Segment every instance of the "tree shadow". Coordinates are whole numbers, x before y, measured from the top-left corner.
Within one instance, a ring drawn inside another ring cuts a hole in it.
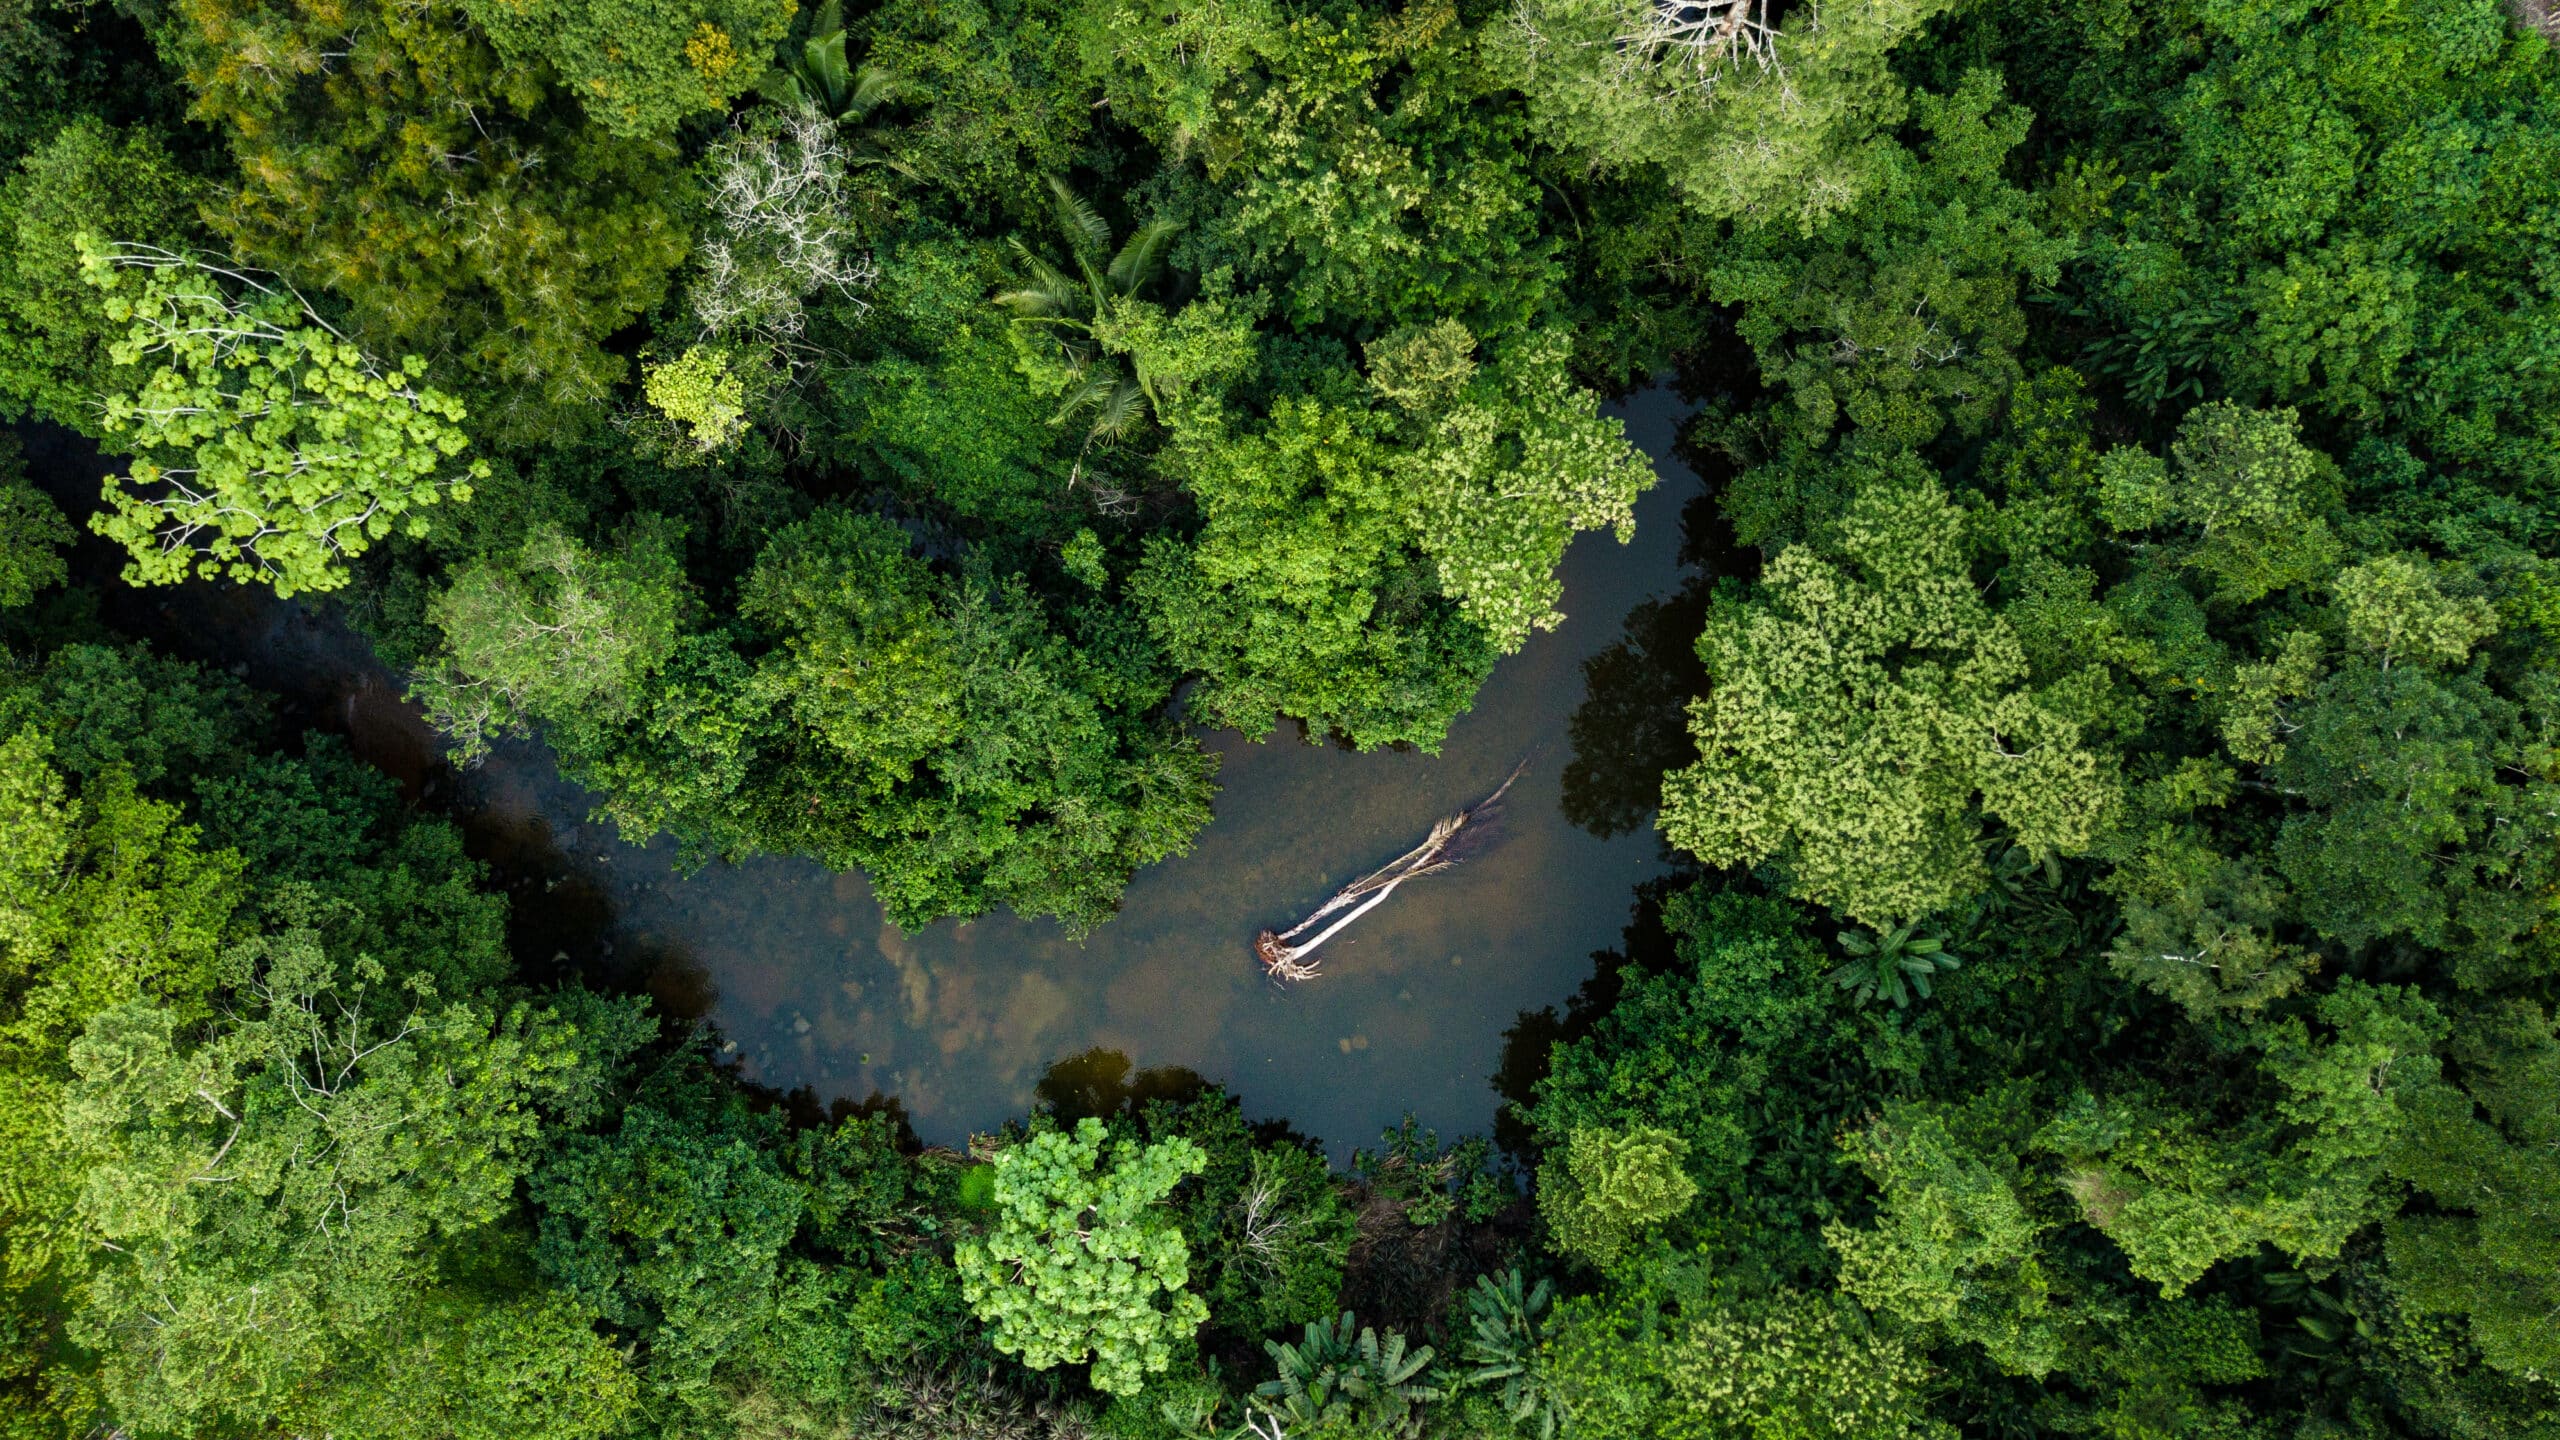
[[[1152,1101],[1180,1103],[1197,1098],[1211,1087],[1205,1076],[1182,1065],[1134,1070],[1130,1056],[1118,1050],[1096,1047],[1053,1063],[1035,1087],[1035,1104],[1065,1125],[1087,1118],[1107,1119],[1136,1112]]]
[[[1504,1034],[1504,1047],[1491,1084],[1503,1103],[1497,1106],[1493,1138],[1504,1151],[1525,1164],[1534,1160],[1535,1135],[1520,1113],[1535,1103],[1535,1086],[1547,1075],[1555,1047],[1587,1039],[1619,1000],[1628,967],[1659,973],[1679,963],[1675,939],[1663,924],[1663,906],[1670,896],[1697,882],[1698,872],[1689,868],[1648,881],[1637,887],[1632,913],[1618,949],[1592,952],[1593,970],[1559,1012],[1555,1006],[1520,1013]]]

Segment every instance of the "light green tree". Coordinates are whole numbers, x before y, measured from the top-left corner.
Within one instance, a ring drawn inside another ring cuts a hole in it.
[[[2235,605],[2255,602],[2277,591],[2327,578],[2339,562],[2341,543],[2325,517],[2340,495],[2337,469],[2327,457],[2300,443],[2296,411],[2257,411],[2224,401],[2198,406],[2182,423],[2168,463],[2131,446],[2109,451],[2100,460],[2099,514],[2119,532],[2156,531],[2166,559],[2203,575],[2217,600]]]
[[[1979,598],[1964,565],[1961,514],[1932,483],[1864,490],[1842,520],[1839,564],[1800,544],[1777,557],[1753,598],[1717,604],[1698,646],[1711,674],[1711,692],[1690,707],[1700,763],[1666,777],[1660,825],[1673,843],[1716,865],[1779,863],[1790,890],[1880,928],[1956,903],[1980,885],[1982,820],[1998,819],[2032,852],[2083,852],[2099,836],[2117,800],[2110,767],[2082,742],[2077,679],[2032,687],[2017,634]]]
[[[538,717],[581,714],[594,721],[610,721],[632,713],[641,688],[674,651],[691,601],[670,526],[635,524],[619,549],[601,553],[553,526],[537,526],[516,551],[482,556],[456,570],[448,586],[427,604],[428,619],[446,638],[439,662],[416,677],[411,692],[465,759],[485,753],[492,738],[523,732]]]
[[[1891,132],[1906,116],[1906,95],[1887,65],[1893,48],[1949,6],[1949,0],[1888,0],[1782,11],[1769,0],[1531,0],[1515,9],[1503,43],[1539,126],[1560,145],[1610,170],[1659,165],[1687,202],[1713,218],[1804,224],[1854,205],[1868,192],[1895,145]]]
[[[2404,553],[2381,556],[2340,572],[2332,583],[2350,641],[2374,653],[2380,668],[2387,671],[2397,662],[2459,666],[2476,644],[2497,629],[2496,611],[2484,600],[2445,594],[2437,569],[2422,556]]]
[[[1262,420],[1230,415],[1214,398],[1194,395],[1164,412],[1173,435],[1162,461],[1199,503],[1205,522],[1190,545],[1154,539],[1132,588],[1174,658],[1208,677],[1192,703],[1220,721],[1262,734],[1277,712],[1366,746],[1393,742],[1435,747],[1497,656],[1561,621],[1555,568],[1578,531],[1605,526],[1627,538],[1635,499],[1654,481],[1649,465],[1565,370],[1568,338],[1554,329],[1523,334],[1479,360],[1477,339],[1454,320],[1397,329],[1367,347],[1370,387],[1384,407],[1283,395]],[[1215,372],[1234,355],[1211,331],[1184,336],[1184,320],[1211,307],[1196,301],[1166,325],[1133,337],[1139,372]]]
[[[426,363],[414,355],[385,368],[344,338],[295,291],[270,277],[153,247],[83,244],[82,277],[104,293],[107,316],[130,328],[109,348],[117,364],[144,367],[138,392],[107,395],[103,429],[137,456],[128,477],[105,482],[110,511],[91,519],[92,527],[131,552],[126,579],[137,584],[173,584],[194,575],[268,584],[281,595],[337,589],[349,578],[343,564],[398,528],[412,536],[425,534],[424,507],[468,497],[488,466],[460,458],[467,445],[461,402],[421,382]]]
[[[716,348],[692,345],[675,359],[643,366],[643,395],[651,406],[670,423],[681,427],[685,441],[693,450],[707,454],[724,449],[736,441],[746,428],[746,389],[744,379],[732,371],[729,354]]]
[[[1646,459],[1627,442],[1620,421],[1599,415],[1597,396],[1573,384],[1566,370],[1572,341],[1560,328],[1535,331],[1506,345],[1480,370],[1471,358],[1475,340],[1456,321],[1443,320],[1430,327],[1397,331],[1368,348],[1374,389],[1406,412],[1413,436],[1396,451],[1397,477],[1412,499],[1417,544],[1433,562],[1440,590],[1505,653],[1518,649],[1533,630],[1552,630],[1565,616],[1554,607],[1563,589],[1554,572],[1569,542],[1581,531],[1608,528],[1622,545],[1633,535],[1633,504],[1656,478]]]
[[[1943,1115],[1926,1106],[1896,1105],[1863,1129],[1843,1138],[1842,1149],[1883,1192],[1872,1227],[1826,1225],[1823,1238],[1840,1257],[1840,1289],[1866,1306],[1914,1324],[1939,1326],[1954,1341],[1979,1343],[2004,1370],[2041,1377],[2062,1362],[2061,1319],[2048,1304],[2050,1285],[2037,1249],[2042,1228],[2018,1192],[2014,1157],[1983,1158],[1958,1141]]]
[[[230,1012],[205,1035],[167,1005],[139,999],[99,1013],[69,1050],[73,1079],[62,1110],[70,1143],[88,1164],[77,1213],[108,1254],[95,1268],[71,1335],[101,1357],[103,1386],[120,1421],[138,1428],[194,1434],[230,1424],[310,1430],[403,1349],[421,1296],[463,1298],[437,1284],[450,1252],[495,1242],[490,1226],[510,1211],[548,1124],[581,1123],[597,1113],[614,1048],[550,1011],[437,1000],[419,981],[402,997],[374,962],[334,963],[307,930],[249,942],[225,955]],[[602,1396],[629,1395],[628,1378],[578,1314],[552,1312],[550,1349],[568,1349]],[[504,1377],[455,1367],[447,1376],[466,1391]],[[564,1433],[591,1435],[618,1419],[610,1405]],[[464,1409],[503,1403],[485,1393]]]
[[[994,1163],[995,1226],[984,1238],[962,1242],[955,1251],[964,1297],[991,1327],[994,1346],[1036,1370],[1093,1358],[1092,1383],[1107,1393],[1134,1393],[1170,1363],[1172,1350],[1208,1319],[1205,1303],[1187,1292],[1188,1248],[1173,1218],[1159,1204],[1185,1176],[1200,1173],[1208,1161],[1196,1145],[1178,1137],[1140,1147],[1127,1141],[1114,1145],[1108,1167],[1102,1166],[1105,1128],[1088,1117],[1072,1132],[1044,1131],[1007,1150]]]
[[[1648,1228],[1677,1217],[1693,1203],[1698,1187],[1682,1168],[1690,1147],[1668,1130],[1640,1125],[1623,1131],[1576,1129],[1560,1155],[1541,1168],[1538,1187],[1539,1206],[1558,1251],[1604,1269],[1616,1263]]]
[[[2397,1207],[2383,1187],[2387,1161],[2408,1132],[2412,1102],[2437,1083],[2438,1063],[2431,1050],[2448,1028],[2439,1010],[2412,990],[2348,980],[2316,1004],[2321,1034],[2296,1017],[2262,1027],[2260,1070],[2279,1098],[2226,1124],[2154,1090],[2130,1089],[2104,1098],[2082,1094],[2036,1136],[2036,1145],[2063,1160],[2062,1180],[2088,1220],[2124,1250],[2132,1274],[2158,1284],[2166,1297],[2183,1293],[2217,1262],[2271,1245],[2300,1259],[2336,1256],[2352,1234]]]

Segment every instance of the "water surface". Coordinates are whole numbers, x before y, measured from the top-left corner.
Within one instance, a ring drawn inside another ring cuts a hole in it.
[[[1603,838],[1571,823],[1563,807],[1571,719],[1586,700],[1585,660],[1627,635],[1630,611],[1683,585],[1681,515],[1699,483],[1670,453],[1684,405],[1657,388],[1617,408],[1662,479],[1639,503],[1633,543],[1582,536],[1563,562],[1565,623],[1502,662],[1438,754],[1351,751],[1303,742],[1287,727],[1259,744],[1227,731],[1203,738],[1222,758],[1215,818],[1189,854],[1139,873],[1117,918],[1078,943],[1053,923],[1000,914],[906,933],[885,921],[863,877],[780,858],[680,871],[671,842],[635,847],[589,817],[594,797],[561,780],[540,744],[510,744],[470,774],[438,776],[423,725],[352,633],[298,608],[215,591],[167,621],[182,638],[230,628],[256,632],[239,651],[262,684],[281,666],[369,756],[455,808],[516,889],[518,936],[557,937],[562,968],[600,968],[649,985],[669,1010],[713,1025],[748,1079],[826,1102],[894,1097],[924,1140],[950,1144],[1025,1112],[1053,1063],[1095,1049],[1119,1052],[1137,1067],[1181,1067],[1236,1091],[1250,1116],[1285,1118],[1341,1155],[1409,1111],[1446,1134],[1488,1128],[1505,1031],[1520,1014],[1562,1001],[1626,924],[1633,887],[1665,869],[1649,826]],[[1323,949],[1323,977],[1283,989],[1266,980],[1248,947],[1262,927],[1286,928],[1341,884],[1415,845],[1436,819],[1483,797],[1525,759],[1530,766],[1505,802],[1495,843],[1451,871],[1412,882]],[[1607,773],[1616,742],[1606,704],[1583,727],[1578,785]],[[1630,729],[1619,786],[1643,800],[1660,768]]]

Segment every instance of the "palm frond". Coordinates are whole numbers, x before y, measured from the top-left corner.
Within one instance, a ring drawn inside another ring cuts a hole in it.
[[[1046,182],[1052,193],[1059,222],[1077,256],[1098,255],[1108,248],[1110,237],[1109,227],[1096,210],[1058,176],[1048,176]]]
[[[793,65],[774,65],[758,82],[754,90],[760,97],[786,109],[795,110],[814,107],[815,101]]]
[[[892,103],[904,96],[909,89],[905,79],[885,67],[874,64],[864,64],[854,76],[847,101],[839,118],[860,119],[882,105]]]
[[[1116,388],[1123,382],[1111,369],[1098,367],[1088,371],[1081,380],[1069,389],[1049,423],[1054,425],[1061,424],[1082,410],[1096,406],[1108,406]]]
[[[853,90],[853,82],[846,51],[846,34],[840,29],[810,39],[802,48],[803,83],[820,99],[831,117],[844,118]]]
[[[1100,403],[1100,410],[1091,428],[1095,436],[1115,439],[1123,435],[1145,412],[1141,402],[1144,391],[1135,381],[1122,376]]]
[[[1172,239],[1182,227],[1179,221],[1157,219],[1140,226],[1130,237],[1110,263],[1107,274],[1114,293],[1123,296],[1133,295],[1162,271],[1164,253]]]
[[[1025,319],[1054,319],[1080,323],[1090,297],[1074,280],[1015,240],[1012,245],[1030,278],[1025,286],[996,296],[994,302]]]

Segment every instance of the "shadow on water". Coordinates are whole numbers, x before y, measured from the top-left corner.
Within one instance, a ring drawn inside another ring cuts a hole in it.
[[[1345,1154],[1409,1111],[1446,1134],[1483,1128],[1489,1104],[1532,1049],[1516,1023],[1572,992],[1626,926],[1630,893],[1670,870],[1644,819],[1696,680],[1681,631],[1704,601],[1682,540],[1704,513],[1698,479],[1676,454],[1684,403],[1658,388],[1615,408],[1663,478],[1640,503],[1634,541],[1582,536],[1563,561],[1565,623],[1504,660],[1436,757],[1212,733],[1201,741],[1222,758],[1217,817],[1188,854],[1139,874],[1118,917],[1080,945],[1054,924],[1002,914],[906,932],[886,922],[864,878],[781,857],[684,870],[670,842],[626,845],[537,743],[512,743],[464,774],[444,766],[435,737],[355,634],[322,613],[219,587],[116,593],[117,626],[245,674],[456,820],[513,898],[512,948],[528,975],[647,990],[667,1015],[705,1020],[740,1073],[808,1119],[866,1109],[896,1112],[925,1141],[951,1145],[1039,1105],[1073,1116],[1215,1082]],[[1250,957],[1251,937],[1417,842],[1435,820],[1490,792],[1524,755],[1532,764],[1507,801],[1499,842],[1449,872],[1415,883],[1326,947],[1324,978],[1282,991]]]
[[[1152,1101],[1178,1103],[1197,1098],[1211,1083],[1197,1071],[1176,1065],[1134,1071],[1130,1056],[1120,1051],[1096,1047],[1053,1063],[1034,1088],[1039,1107],[1064,1123],[1136,1112]]]

